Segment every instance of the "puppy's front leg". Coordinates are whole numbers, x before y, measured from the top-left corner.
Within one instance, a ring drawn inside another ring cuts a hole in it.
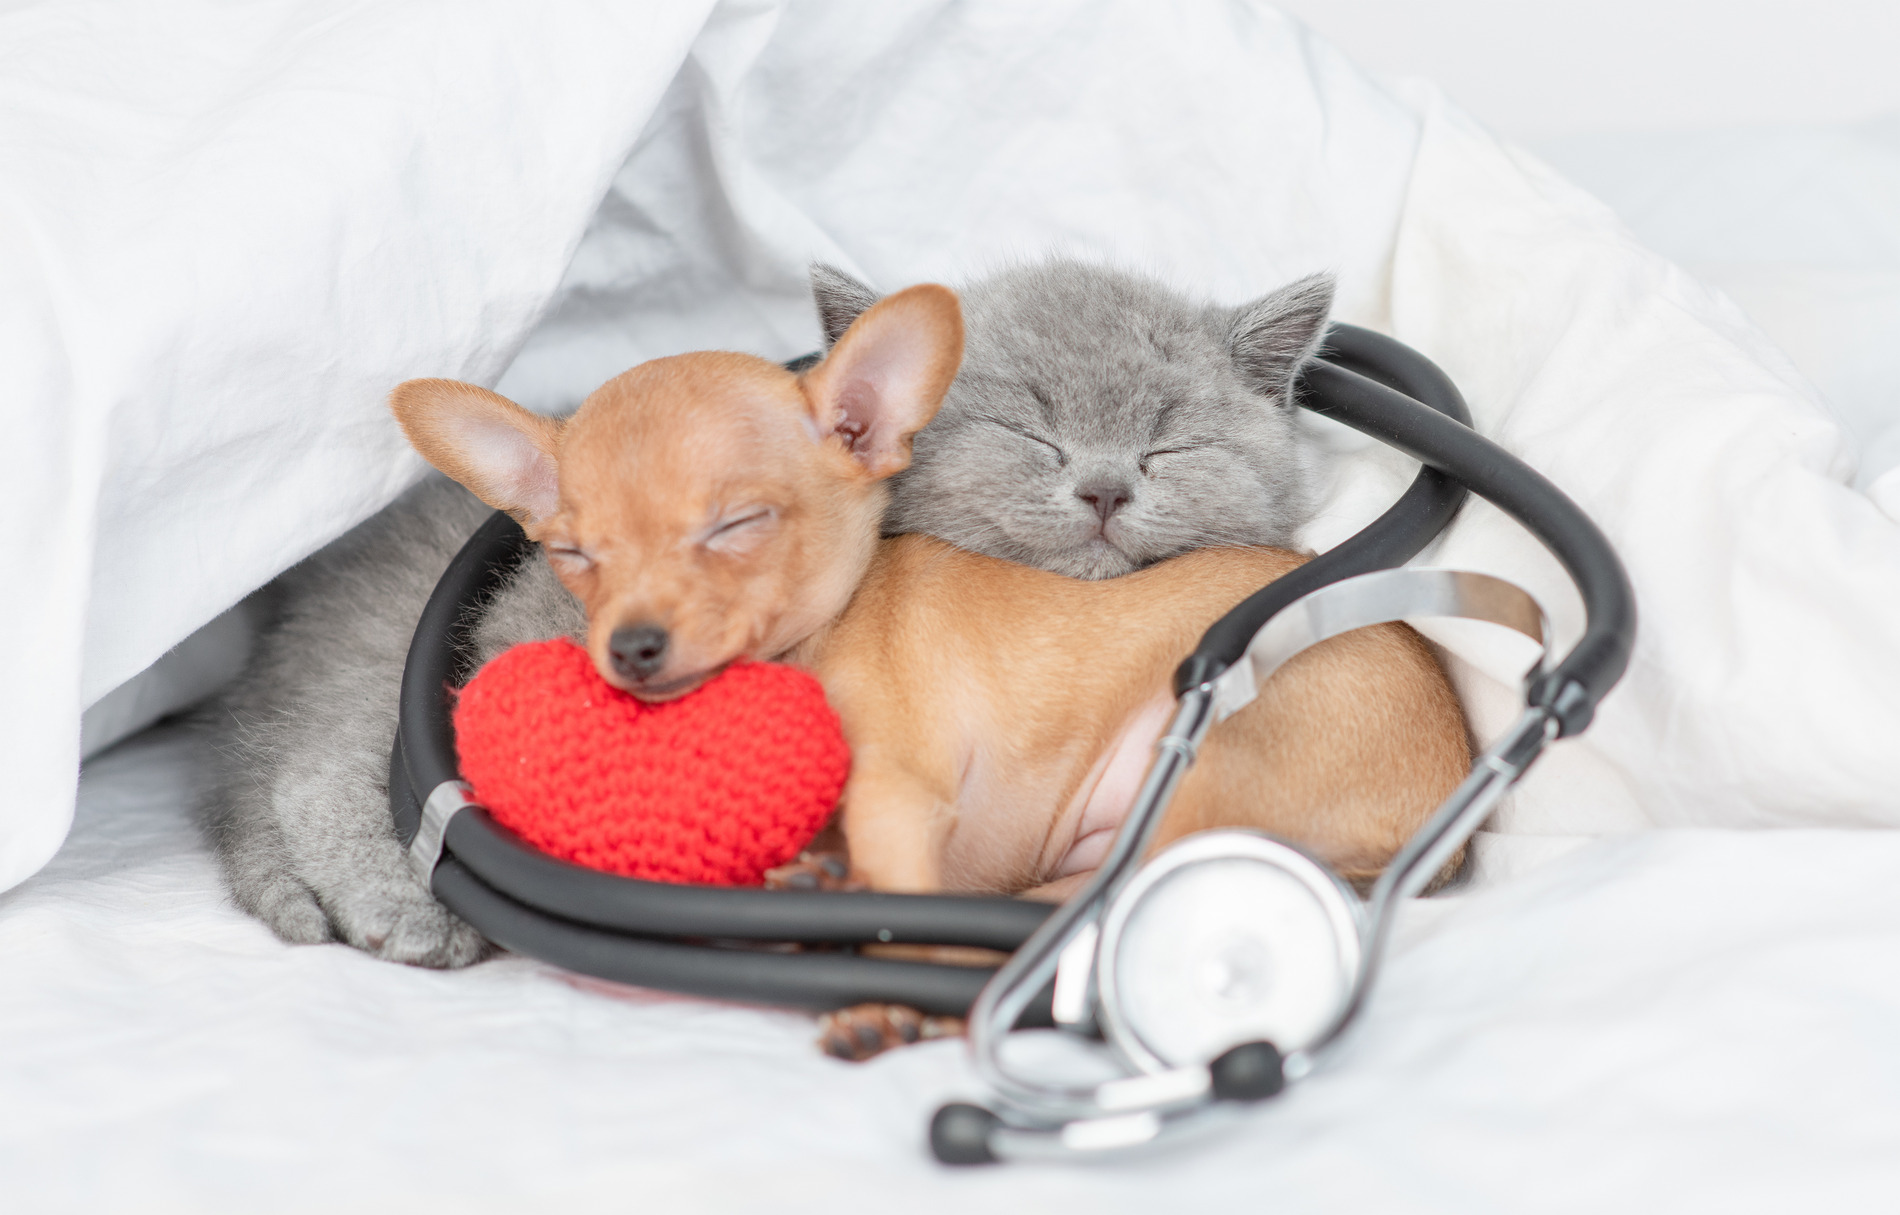
[[[824,1014],[820,1019],[819,1047],[833,1057],[855,1062],[867,1060],[896,1047],[949,1037],[961,1037],[965,1029],[964,1019],[957,1017],[927,1015],[906,1006],[874,1003],[857,1005]]]
[[[847,842],[852,874],[875,890],[914,893],[931,893],[941,890],[944,847],[955,824],[955,787],[947,774],[932,773],[876,744],[859,746],[853,757],[853,770],[844,790],[840,822]]]

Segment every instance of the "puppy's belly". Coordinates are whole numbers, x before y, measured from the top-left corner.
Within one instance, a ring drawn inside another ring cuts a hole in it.
[[[1054,826],[1044,849],[1043,872],[1047,881],[1057,880],[1097,869],[1105,859],[1119,830],[1131,810],[1152,759],[1154,744],[1166,726],[1175,702],[1163,694],[1140,705],[1097,760]]]
[[[1036,763],[1018,753],[1002,759],[997,746],[976,746],[963,771],[955,808],[956,825],[943,854],[943,889],[966,892],[1033,892],[1068,878],[1079,881],[1106,857],[1117,832],[1132,807],[1152,755],[1153,743],[1165,726],[1174,702],[1160,692],[1134,709],[1098,753],[1078,745],[1043,748]]]

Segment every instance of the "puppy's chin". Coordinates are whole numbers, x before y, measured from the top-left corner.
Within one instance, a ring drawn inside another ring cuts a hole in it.
[[[642,681],[628,680],[596,664],[596,669],[609,684],[646,703],[657,704],[675,700],[691,693],[722,672],[732,659],[694,673],[664,680]]]

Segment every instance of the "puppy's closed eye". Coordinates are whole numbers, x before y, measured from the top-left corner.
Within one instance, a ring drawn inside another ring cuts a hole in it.
[[[558,574],[566,576],[577,576],[591,571],[594,565],[594,560],[578,547],[563,543],[552,542],[543,544],[548,558]]]
[[[703,546],[714,552],[737,553],[751,549],[768,534],[778,514],[772,507],[748,507],[722,518],[709,529],[702,541]]]

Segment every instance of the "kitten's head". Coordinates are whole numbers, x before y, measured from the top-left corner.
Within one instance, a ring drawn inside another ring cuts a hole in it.
[[[894,480],[885,531],[933,534],[960,547],[1086,579],[1116,576],[1194,548],[1216,545],[1288,545],[1307,514],[1305,469],[1290,416],[1292,378],[1319,346],[1334,291],[1331,276],[1313,275],[1235,309],[1198,305],[1143,277],[1058,259],[997,274],[963,290],[967,342],[962,367],[936,419],[916,436],[911,467]],[[829,342],[878,297],[872,289],[827,265],[811,268],[814,295]]]

